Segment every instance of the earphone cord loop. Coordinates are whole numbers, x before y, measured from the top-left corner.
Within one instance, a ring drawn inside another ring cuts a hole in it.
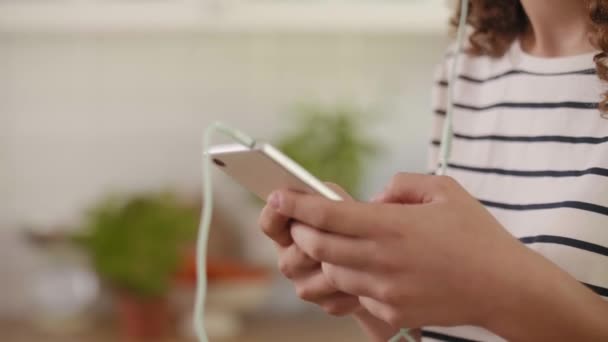
[[[255,140],[244,133],[219,122],[215,122],[207,128],[203,134],[202,145],[203,152],[202,169],[202,205],[196,249],[196,270],[197,280],[193,320],[194,330],[199,342],[207,342],[208,339],[205,328],[205,303],[207,291],[207,248],[210,228],[213,210],[213,196],[211,166],[211,158],[207,152],[211,145],[212,140],[214,136],[218,132],[230,137],[237,142],[250,148],[255,147]]]

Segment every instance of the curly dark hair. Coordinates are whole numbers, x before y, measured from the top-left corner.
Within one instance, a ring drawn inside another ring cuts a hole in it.
[[[467,21],[473,30],[470,36],[470,53],[477,55],[485,55],[493,57],[499,57],[503,56],[515,39],[521,35],[528,28],[529,20],[519,0],[465,0],[470,2],[470,10]],[[588,5],[591,26],[590,43],[601,52],[594,57],[598,77],[604,81],[608,81],[608,0],[585,0]],[[608,117],[608,91],[601,95],[599,109],[604,117]],[[457,11],[451,22],[454,27],[458,26],[459,11]]]

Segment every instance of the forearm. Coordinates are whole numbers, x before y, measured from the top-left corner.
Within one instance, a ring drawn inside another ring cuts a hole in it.
[[[524,276],[518,280],[515,276],[509,286],[513,290],[508,290],[497,300],[496,315],[491,315],[485,327],[508,340],[522,341],[608,341],[608,303],[581,283],[549,261],[529,250],[535,255],[527,260],[534,260],[524,265],[510,265],[521,267],[519,274]]]
[[[369,337],[370,341],[377,342],[384,342],[388,341],[398,333],[400,329],[396,329],[384,322],[375,317],[365,310],[361,310],[353,315],[356,320],[361,328],[366,334]],[[421,337],[419,331],[411,332],[417,340]]]

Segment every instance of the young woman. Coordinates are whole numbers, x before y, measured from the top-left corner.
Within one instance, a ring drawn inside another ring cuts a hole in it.
[[[608,0],[470,0],[471,11],[467,21],[472,29],[468,51],[459,64],[455,98],[453,149],[446,177],[399,173],[371,204],[350,200],[338,203],[313,196],[283,191],[273,193],[259,220],[263,231],[278,243],[280,270],[293,282],[300,298],[319,304],[330,314],[354,316],[373,341],[386,341],[402,327],[422,328],[422,340],[454,341],[487,341],[505,339],[517,341],[608,341],[608,229],[608,118],[607,86],[601,81],[608,78]],[[454,53],[448,53],[438,73],[435,105],[437,122],[432,165],[437,166],[438,137],[445,113],[447,77]]]

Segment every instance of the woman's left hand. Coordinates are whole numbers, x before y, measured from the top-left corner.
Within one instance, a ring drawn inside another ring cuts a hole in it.
[[[420,327],[430,325],[450,326],[468,324],[483,326],[501,307],[501,303],[510,300],[510,294],[503,290],[524,282],[523,268],[537,257],[506,231],[483,206],[451,178],[410,174],[400,174],[395,177],[382,196],[372,203],[330,201],[316,196],[280,190],[271,196],[270,204],[280,213],[318,229],[297,225],[292,228],[292,236],[296,244],[308,255],[322,263],[323,271],[332,286],[342,291],[359,296],[361,304],[372,314],[396,327]]]

